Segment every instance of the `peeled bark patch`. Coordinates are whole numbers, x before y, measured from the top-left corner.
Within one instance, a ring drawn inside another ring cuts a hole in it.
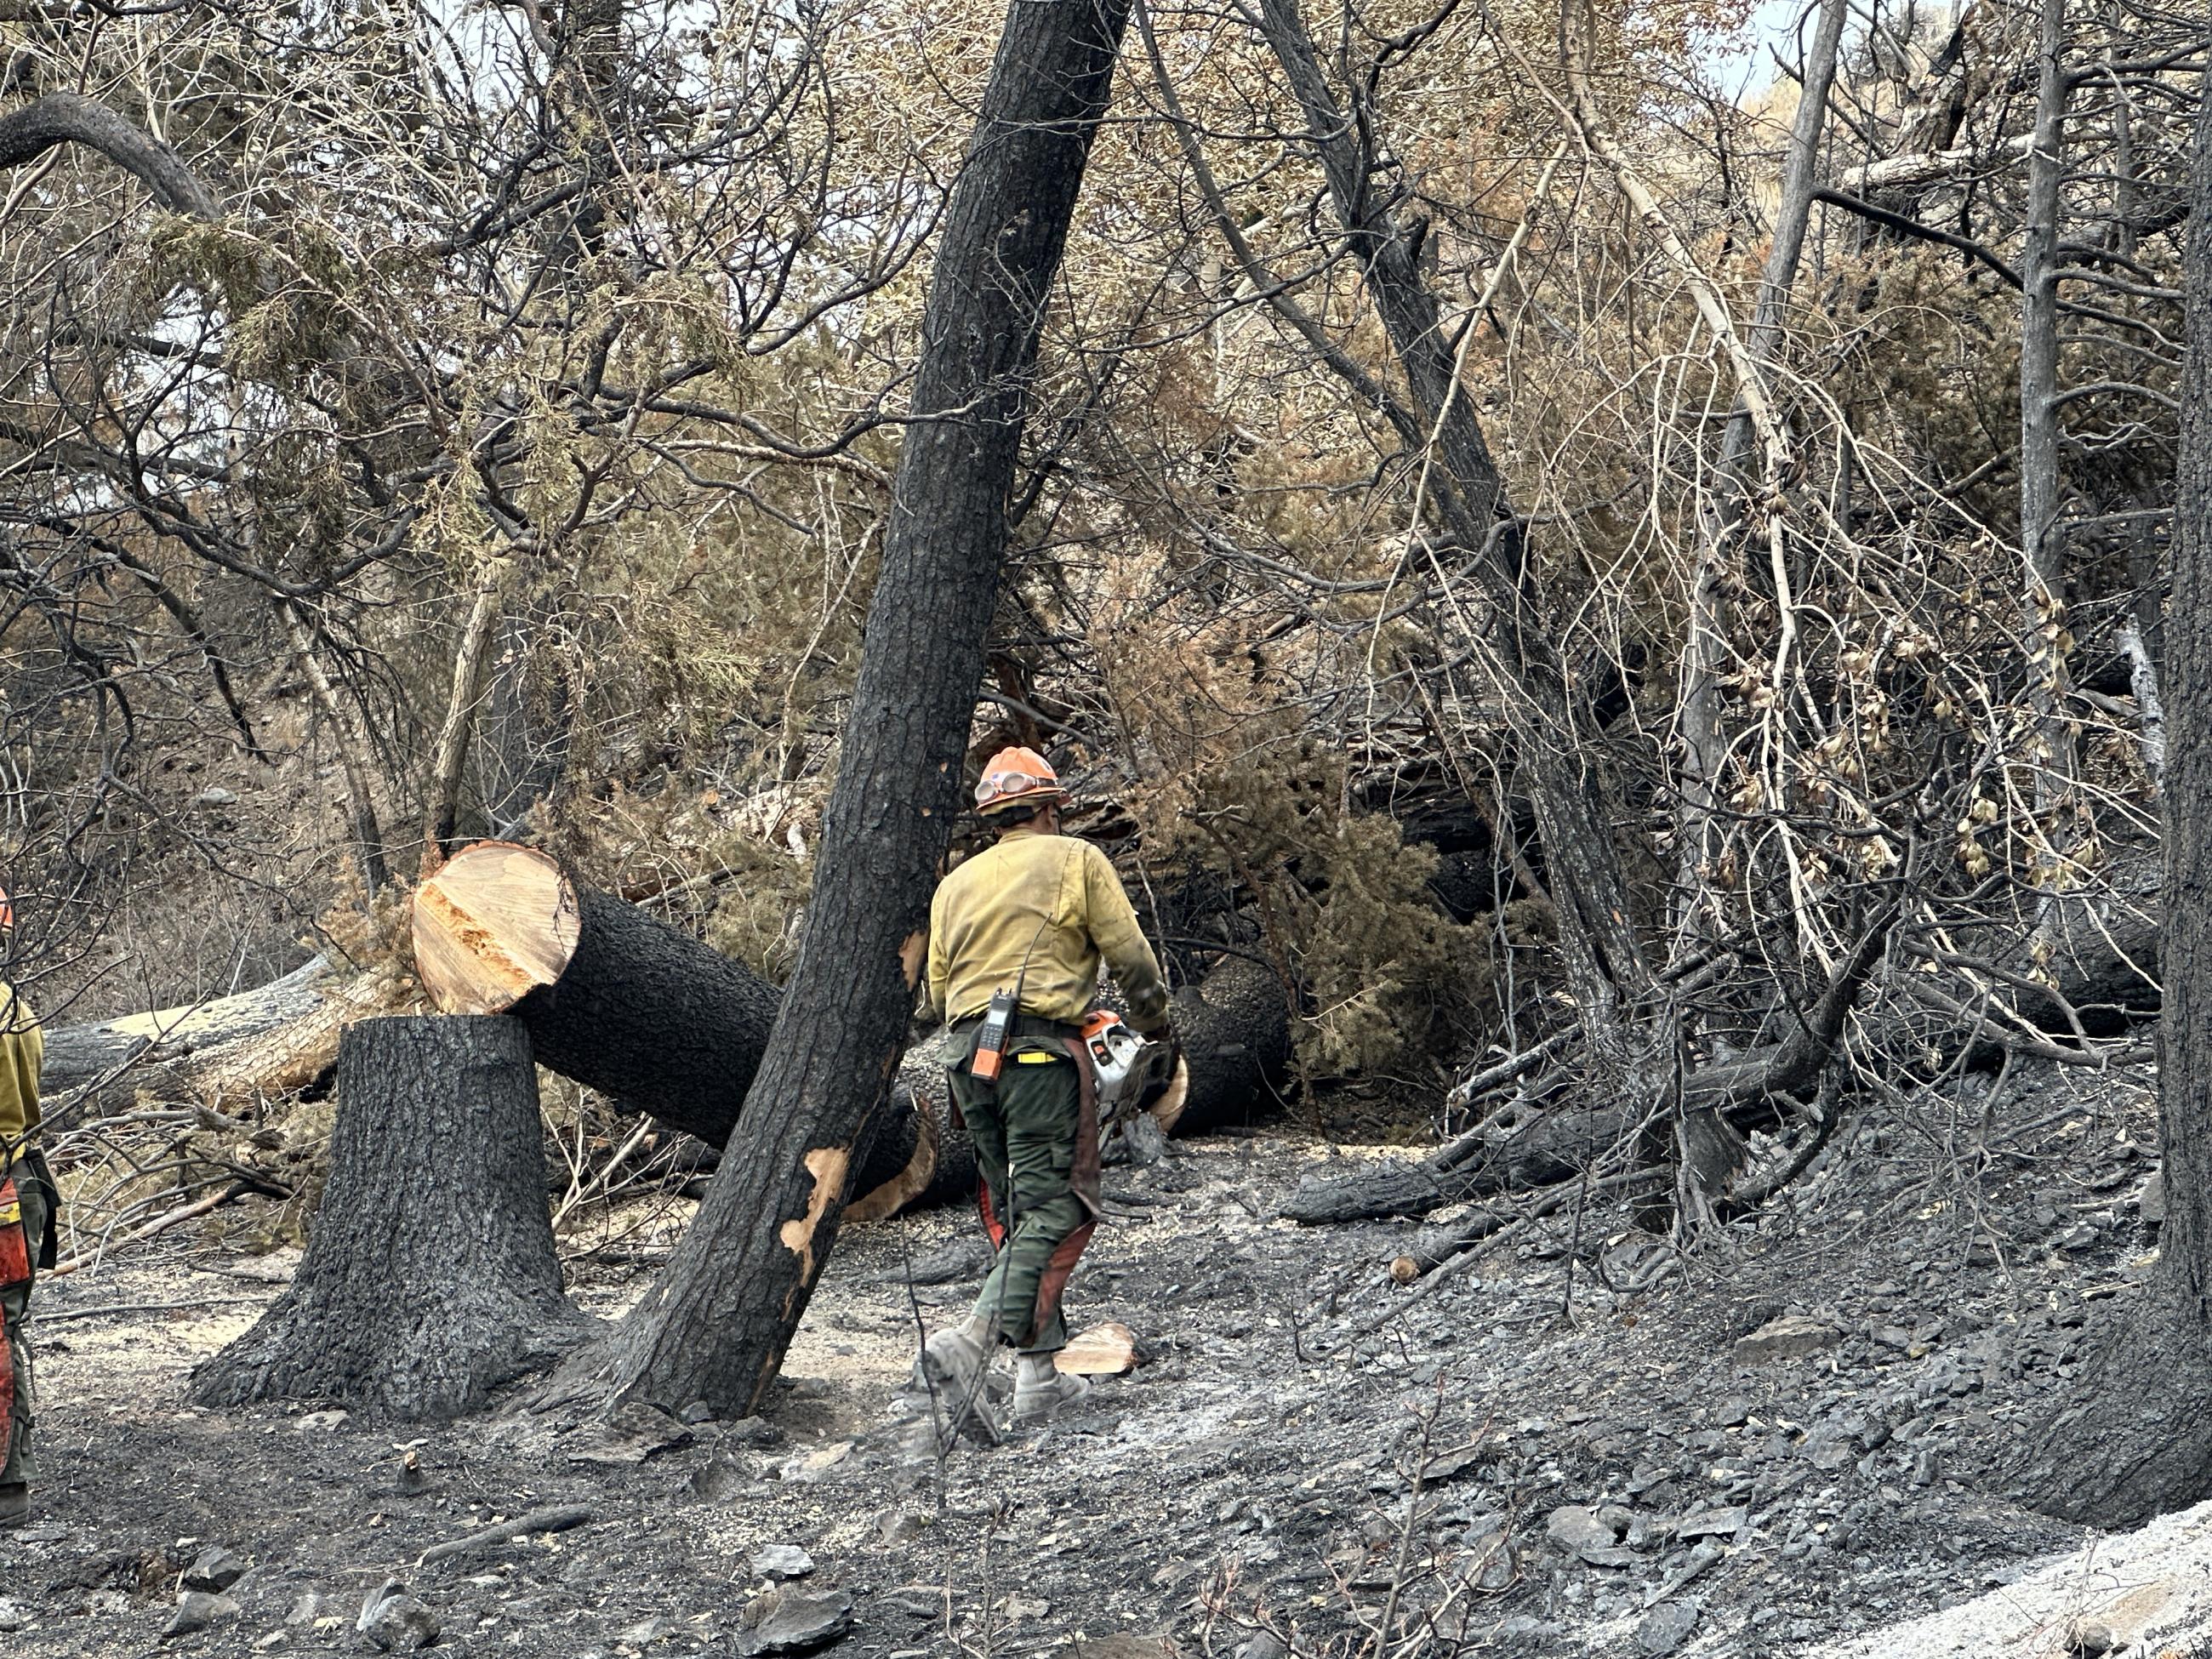
[[[335,1400],[404,1419],[447,1418],[480,1405],[492,1388],[568,1346],[581,1324],[563,1295],[548,1214],[536,1079],[527,1031],[507,1018],[413,1018],[367,1019],[349,1028],[341,1042],[331,1174],[304,1259],[293,1284],[252,1329],[199,1368],[189,1391],[198,1404],[230,1406],[276,1398]]]
[[[813,1241],[828,1208],[842,1195],[849,1156],[843,1148],[826,1147],[811,1150],[802,1161],[814,1182],[805,1216],[785,1221],[779,1234],[785,1247],[802,1257],[801,1273],[804,1283],[812,1283],[816,1265]]]

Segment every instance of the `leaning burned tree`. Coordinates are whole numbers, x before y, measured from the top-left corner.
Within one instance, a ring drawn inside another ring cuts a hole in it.
[[[572,1345],[580,1321],[564,1297],[546,1206],[544,1153],[529,1036],[519,1022],[501,1018],[414,1017],[365,1020],[349,1028],[341,1044],[331,1171],[304,1259],[293,1284],[252,1329],[206,1363],[193,1377],[191,1397],[205,1405],[236,1405],[271,1398],[337,1400],[402,1419],[447,1418],[480,1404],[490,1389]]]
[[[2160,1025],[2160,1129],[2167,1209],[2156,1270],[2139,1300],[2115,1320],[2092,1367],[2054,1419],[2041,1428],[2016,1479],[2021,1495],[2048,1512],[2099,1527],[2123,1527],[2212,1495],[2212,823],[2200,805],[2212,793],[2212,97],[2197,112],[2185,270],[2187,318],[2167,640],[2169,748],[2166,781],[2164,1006]]]
[[[700,1400],[732,1415],[750,1409],[770,1384],[833,1243],[857,1143],[889,1092],[922,958],[931,877],[947,845],[1006,544],[1007,515],[1042,325],[1094,136],[1105,111],[1127,0],[1043,6],[1017,2],[1009,9],[969,155],[952,194],[930,289],[909,426],[899,463],[886,543],[824,830],[799,962],[731,1148],[672,1263],[589,1370],[608,1394],[681,1406]]]

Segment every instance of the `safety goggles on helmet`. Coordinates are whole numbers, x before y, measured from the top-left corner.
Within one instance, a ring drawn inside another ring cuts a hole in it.
[[[977,811],[984,815],[1024,804],[1044,805],[1065,800],[1067,797],[1050,764],[1033,750],[1018,747],[1000,751],[987,766],[974,795]]]

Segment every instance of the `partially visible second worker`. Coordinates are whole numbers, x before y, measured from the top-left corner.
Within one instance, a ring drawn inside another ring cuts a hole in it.
[[[995,844],[957,866],[938,887],[931,908],[927,993],[933,1012],[948,1022],[942,1053],[953,1103],[973,1139],[981,1178],[979,1202],[996,1259],[967,1320],[930,1337],[917,1366],[917,1382],[932,1394],[941,1437],[957,1431],[992,1437],[983,1382],[994,1347],[1003,1341],[1019,1354],[1012,1407],[1017,1425],[1044,1423],[1090,1391],[1086,1379],[1057,1371],[1054,1357],[1068,1340],[1061,1302],[1067,1279],[1092,1233],[1098,1212],[1099,1146],[1094,1079],[1079,1030],[1097,994],[1102,966],[1112,972],[1138,1033],[1169,1036],[1169,995],[1160,969],[1111,862],[1095,845],[1060,832],[1060,810],[1067,797],[1051,766],[1031,749],[1007,748],[990,759],[975,795],[977,809],[997,835]]]
[[[0,1405],[6,1408],[4,1461],[0,1461],[0,1528],[21,1527],[30,1516],[30,1486],[37,1473],[32,1443],[33,1413],[32,1358],[28,1336],[29,1305],[36,1270],[53,1264],[52,1183],[34,1141],[40,1124],[39,1084],[44,1043],[39,1023],[19,991],[0,981]],[[7,894],[0,890],[0,943],[12,939],[14,913]]]

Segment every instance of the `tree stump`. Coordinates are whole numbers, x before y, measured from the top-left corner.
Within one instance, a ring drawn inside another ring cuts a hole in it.
[[[337,1063],[337,1110],[329,1179],[296,1279],[252,1329],[198,1368],[189,1391],[196,1403],[228,1407],[273,1398],[330,1400],[404,1419],[448,1418],[481,1404],[491,1389],[571,1346],[584,1324],[563,1295],[548,1214],[542,1132],[529,1033],[506,1018],[411,1017],[361,1020],[343,1033]]]

